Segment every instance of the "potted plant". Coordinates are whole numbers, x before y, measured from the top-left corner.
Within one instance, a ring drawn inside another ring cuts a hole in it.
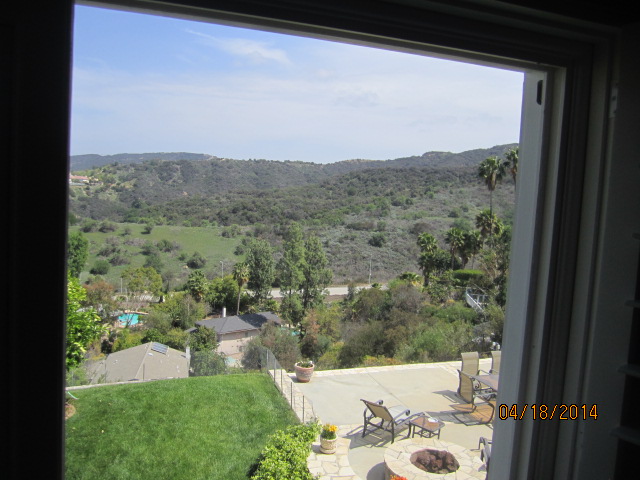
[[[322,429],[320,436],[321,445],[320,449],[322,453],[328,454],[332,454],[336,452],[337,436],[337,426],[330,424],[325,424]]]
[[[305,383],[309,382],[313,373],[314,369],[314,363],[310,360],[304,360],[299,362],[294,365],[296,377],[298,382]]]

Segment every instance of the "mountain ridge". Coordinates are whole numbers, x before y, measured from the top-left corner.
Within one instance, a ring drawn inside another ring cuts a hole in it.
[[[108,155],[90,154],[74,155],[70,156],[70,169],[73,173],[116,163],[121,164],[136,164],[151,161],[200,161],[265,162],[312,165],[328,172],[342,173],[358,168],[384,168],[398,166],[469,166],[477,162],[477,155],[501,155],[508,149],[518,145],[514,143],[476,149],[456,153],[439,151],[429,151],[419,155],[384,160],[374,159],[350,159],[329,163],[319,163],[291,160],[279,160],[249,159],[245,160],[226,158],[204,153],[174,152],[123,153]]]

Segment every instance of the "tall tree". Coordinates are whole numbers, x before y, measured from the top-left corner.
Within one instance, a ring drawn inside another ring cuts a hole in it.
[[[427,233],[423,233],[418,236],[417,243],[420,248],[420,255],[418,261],[419,266],[422,270],[425,287],[428,283],[430,274],[437,268],[437,261],[436,257],[439,249],[436,238],[431,234]]]
[[[304,261],[304,243],[301,226],[294,222],[284,236],[283,249],[283,255],[278,264],[278,274],[280,281],[281,294],[285,297],[299,290],[302,284],[304,276],[303,277],[302,265]]]
[[[122,277],[125,281],[129,292],[134,295],[140,295],[145,293],[149,293],[153,295],[160,295],[162,292],[163,281],[159,273],[152,267],[129,267],[122,273]]]
[[[208,289],[209,282],[201,270],[196,270],[190,273],[186,285],[186,289],[197,302],[199,302],[206,296]]]
[[[71,233],[68,237],[67,265],[69,273],[78,279],[85,265],[88,257],[88,247],[89,243],[85,236],[79,231]]]
[[[503,228],[503,225],[497,217],[497,216],[490,211],[485,209],[479,213],[476,217],[476,226],[480,231],[480,233],[483,239],[487,239],[494,235],[500,235]]]
[[[418,236],[417,242],[422,252],[429,253],[433,253],[437,250],[438,246],[436,238],[431,234],[427,233],[423,233]]]
[[[451,268],[453,271],[456,256],[464,247],[465,239],[465,235],[463,231],[457,228],[453,227],[446,232],[445,237],[445,241],[449,246],[449,250],[451,257]]]
[[[319,239],[315,236],[310,236],[305,242],[304,262],[302,264],[303,279],[301,287],[302,289],[302,305],[305,313],[311,308],[319,305],[324,297],[323,293],[326,287],[331,283],[332,277],[332,271],[327,267],[328,261]]]
[[[271,290],[275,277],[275,263],[271,246],[267,240],[259,239],[254,239],[249,244],[246,260],[250,273],[248,288],[252,290],[255,301],[259,304],[265,303],[271,296]]]
[[[239,288],[238,289],[236,315],[239,315],[240,301],[243,286],[249,281],[250,273],[248,265],[244,262],[240,262],[235,265],[233,271],[233,276]]]
[[[518,170],[519,151],[519,147],[516,147],[509,150],[505,153],[505,160],[506,158],[505,164],[507,169],[511,175],[515,184],[516,182]]]
[[[474,231],[465,232],[464,241],[464,245],[460,253],[462,258],[463,267],[464,269],[470,258],[472,262],[471,268],[473,268],[475,260],[475,256],[479,253],[482,247],[483,241],[481,233],[479,230],[472,230]]]
[[[66,348],[66,366],[68,370],[80,364],[82,361],[87,348],[91,343],[99,338],[106,328],[101,322],[100,315],[92,308],[83,307],[83,303],[86,299],[86,291],[79,283],[78,279],[69,274],[67,287],[67,314],[66,331],[67,335]]]
[[[490,212],[493,213],[492,204],[492,195],[498,183],[500,183],[506,174],[506,165],[498,156],[490,156],[480,163],[478,170],[478,174],[483,180],[490,194]]]
[[[281,310],[284,319],[294,325],[298,325],[304,316],[304,312],[300,295],[301,286],[304,280],[303,266],[304,260],[304,242],[301,228],[298,223],[293,223],[284,236],[283,249],[283,253],[282,257],[278,263],[278,274],[280,281],[280,289],[282,297]]]

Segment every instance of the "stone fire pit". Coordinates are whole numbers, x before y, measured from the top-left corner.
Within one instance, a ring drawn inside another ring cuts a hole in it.
[[[389,480],[392,475],[402,476],[410,480],[452,480],[483,479],[487,476],[478,452],[469,450],[459,445],[433,438],[416,437],[398,441],[387,447],[384,457],[385,461],[385,480]],[[424,465],[418,466],[415,463],[430,463],[443,473],[429,473],[423,469]],[[445,473],[446,466],[455,471]]]

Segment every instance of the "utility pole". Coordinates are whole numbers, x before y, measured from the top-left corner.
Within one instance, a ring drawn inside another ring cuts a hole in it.
[[[368,282],[370,286],[371,284],[372,266],[372,260],[370,256],[369,269],[369,280]]]
[[[224,276],[224,262],[222,261],[220,261],[221,265],[222,279]]]

